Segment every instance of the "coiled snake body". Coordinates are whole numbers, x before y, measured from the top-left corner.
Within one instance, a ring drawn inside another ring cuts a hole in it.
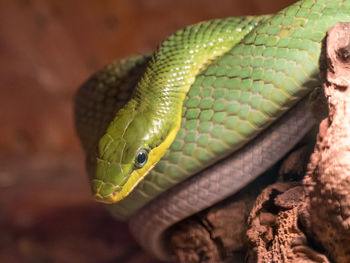
[[[118,218],[129,218],[132,231],[143,246],[161,259],[169,260],[169,253],[163,241],[164,231],[174,223],[215,203],[233,194],[272,165],[294,146],[313,124],[307,105],[305,97],[318,83],[318,65],[321,49],[321,43],[328,29],[339,21],[350,21],[350,1],[336,1],[306,0],[298,2],[276,14],[254,17],[228,18],[199,23],[179,31],[164,41],[154,53],[148,56],[135,56],[111,64],[88,80],[78,91],[75,100],[75,116],[77,131],[86,153],[87,167],[94,195],[97,200],[108,204],[107,208]]]

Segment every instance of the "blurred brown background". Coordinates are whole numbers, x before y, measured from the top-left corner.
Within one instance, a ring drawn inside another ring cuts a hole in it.
[[[0,262],[135,262],[156,262],[137,246],[127,230],[126,224],[114,221],[103,209],[91,199],[87,179],[84,172],[84,157],[74,131],[72,113],[72,98],[77,87],[95,71],[110,61],[136,53],[143,53],[154,49],[159,42],[177,29],[189,24],[212,18],[274,12],[295,1],[271,0],[267,1],[255,0],[73,0],[0,0],[0,186]]]

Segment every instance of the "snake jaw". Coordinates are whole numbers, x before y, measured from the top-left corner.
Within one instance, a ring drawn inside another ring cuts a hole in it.
[[[96,193],[94,197],[95,201],[106,204],[111,204],[114,202],[111,200],[107,199],[98,193]]]

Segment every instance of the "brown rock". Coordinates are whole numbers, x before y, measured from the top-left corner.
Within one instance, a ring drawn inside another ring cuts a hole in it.
[[[259,195],[248,219],[248,228],[247,235],[250,246],[248,253],[248,262],[329,262],[327,258],[310,247],[306,236],[299,227],[298,218],[298,211],[304,200],[304,195],[303,190],[299,183],[293,182],[287,183],[277,183],[268,187]]]
[[[308,213],[303,213],[304,217],[310,217],[303,220],[307,223],[307,229],[324,247],[335,262],[341,263],[350,262],[350,131],[350,62],[349,58],[350,48],[349,33],[350,27],[350,23],[339,23],[328,31],[323,64],[327,65],[326,71],[322,74],[324,78],[324,92],[328,100],[329,116],[322,121],[320,125],[320,130],[314,154],[311,157],[311,161],[308,168],[308,172],[304,182],[306,192]]]

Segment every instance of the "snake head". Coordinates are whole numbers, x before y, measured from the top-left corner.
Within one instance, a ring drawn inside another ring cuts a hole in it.
[[[96,161],[96,168],[92,176],[91,186],[95,199],[100,202],[107,203],[114,203],[119,201],[128,195],[149,172],[165,153],[166,150],[170,145],[173,140],[166,140],[168,132],[164,132],[164,124],[160,118],[154,117],[154,114],[150,114],[146,112],[141,112],[135,109],[133,102],[129,102],[124,108],[119,111],[104,135],[100,139],[98,147],[98,155]]]

